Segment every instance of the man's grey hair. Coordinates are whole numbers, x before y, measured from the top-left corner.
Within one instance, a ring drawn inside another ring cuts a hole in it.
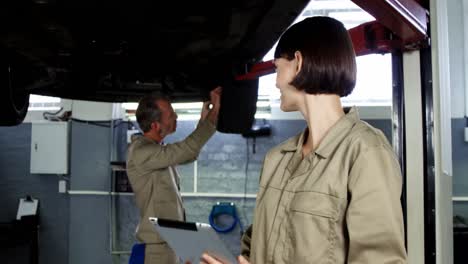
[[[159,122],[161,118],[161,110],[156,103],[157,101],[162,100],[170,102],[169,98],[165,95],[158,93],[151,93],[141,98],[138,104],[138,107],[136,111],[136,116],[137,122],[141,130],[146,133],[151,129],[151,124],[154,122]]]

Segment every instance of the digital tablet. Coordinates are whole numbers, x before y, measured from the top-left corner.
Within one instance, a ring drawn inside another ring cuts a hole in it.
[[[213,256],[226,263],[237,263],[236,259],[230,251],[226,247],[213,228],[209,224],[193,222],[184,222],[159,218],[150,217],[149,219],[159,234],[168,244],[174,251],[178,258],[182,259],[182,263],[189,261],[193,264],[200,262],[201,255],[205,252]]]

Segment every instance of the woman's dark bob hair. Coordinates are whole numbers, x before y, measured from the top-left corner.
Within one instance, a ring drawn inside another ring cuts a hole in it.
[[[307,18],[293,25],[283,33],[276,48],[274,55],[275,59],[282,58],[289,60],[294,59],[294,54],[297,50],[302,54],[303,62],[301,70],[295,78],[290,84],[300,90],[304,90],[309,94],[336,94],[342,97],[349,95],[354,88],[356,81],[356,65],[355,54],[352,43],[347,31],[342,23],[332,18],[328,17],[317,16]]]

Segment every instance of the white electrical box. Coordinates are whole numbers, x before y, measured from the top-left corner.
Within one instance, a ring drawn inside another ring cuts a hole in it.
[[[59,183],[59,193],[66,193],[66,187],[67,185],[65,180],[60,180]]]
[[[468,142],[468,127],[465,127],[464,131],[465,137],[464,135],[465,142]]]
[[[41,121],[32,123],[31,140],[31,151],[30,172],[34,174],[68,174],[69,152],[69,126],[68,122],[59,122]]]

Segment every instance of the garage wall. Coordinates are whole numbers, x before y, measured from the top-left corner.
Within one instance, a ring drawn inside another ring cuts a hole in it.
[[[463,7],[462,2],[465,0],[452,0],[447,2],[449,30],[449,47],[451,95],[452,111],[452,131],[453,187],[453,196],[464,197],[468,197],[468,164],[467,160],[468,154],[468,143],[464,141],[464,130],[468,125],[465,115],[465,92],[464,88],[466,84],[465,81],[465,60],[464,62],[465,47],[463,17]],[[468,224],[468,202],[454,202],[453,213],[466,219]]]
[[[69,259],[68,263],[72,264],[89,263],[111,263],[109,240],[109,195],[92,195],[70,194],[69,255]],[[82,123],[72,121],[71,138],[70,191],[109,191],[110,185],[110,172],[111,134],[110,123],[99,123],[99,125]]]
[[[48,175],[30,174],[30,161],[31,127],[31,123],[26,123],[15,127],[0,127],[0,217],[0,221],[4,226],[10,224],[16,217],[18,206],[19,198],[24,198],[27,194],[39,199],[40,220],[41,222],[40,228],[39,257],[39,263],[68,263],[68,247],[69,199],[68,195],[58,193],[58,176],[54,175]],[[28,256],[29,252],[27,246],[23,246],[6,250],[0,248],[0,263],[16,264],[29,263]]]
[[[465,120],[456,119],[452,119],[452,148],[453,170],[453,196],[461,196],[468,197],[468,143],[464,141]],[[468,213],[462,213],[468,211],[468,201],[463,203],[459,203],[454,209],[454,214],[463,215],[468,221]],[[462,208],[465,207],[462,211],[458,211],[458,208]]]

